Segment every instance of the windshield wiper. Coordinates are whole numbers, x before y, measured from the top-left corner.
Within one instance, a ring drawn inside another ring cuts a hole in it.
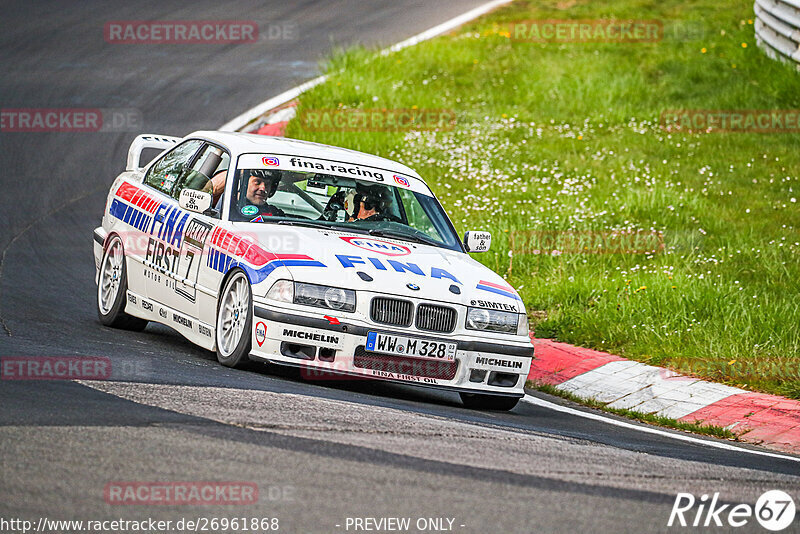
[[[370,235],[381,237],[392,237],[434,246],[441,246],[441,243],[421,236],[398,231],[394,231],[387,229],[375,228],[368,231]]]

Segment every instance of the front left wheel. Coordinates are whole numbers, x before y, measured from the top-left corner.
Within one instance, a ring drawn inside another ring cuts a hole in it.
[[[249,353],[251,349],[252,309],[252,294],[249,280],[242,271],[237,270],[227,280],[219,299],[216,328],[217,359],[223,365],[229,367],[239,367],[249,361]]]
[[[126,314],[124,310],[126,304],[128,284],[125,257],[122,241],[118,236],[114,235],[110,240],[105,250],[101,264],[97,293],[97,313],[102,324],[111,327],[137,331],[143,330],[149,321]]]

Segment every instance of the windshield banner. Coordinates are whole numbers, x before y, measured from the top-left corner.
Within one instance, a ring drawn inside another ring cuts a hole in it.
[[[238,169],[274,169],[301,172],[310,172],[352,178],[407,189],[430,196],[430,191],[420,179],[407,174],[400,174],[395,171],[367,166],[353,163],[279,154],[245,154],[239,157]]]

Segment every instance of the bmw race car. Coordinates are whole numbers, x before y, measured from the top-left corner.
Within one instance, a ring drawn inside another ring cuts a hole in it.
[[[466,254],[489,250],[491,234],[468,231],[461,240],[439,202],[417,173],[400,163],[350,150],[295,140],[239,133],[198,131],[182,139],[157,135],[139,135],[130,146],[126,170],[115,179],[108,195],[101,226],[94,230],[94,252],[97,271],[97,312],[104,325],[137,330],[152,321],[168,325],[196,344],[215,352],[221,364],[235,368],[247,359],[301,367],[310,376],[352,376],[429,386],[459,392],[467,407],[508,410],[520,399],[533,355],[524,305],[516,292],[502,278]],[[164,151],[144,168],[139,166],[144,148]]]

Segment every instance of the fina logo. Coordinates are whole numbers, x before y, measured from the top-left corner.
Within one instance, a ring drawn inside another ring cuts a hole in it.
[[[393,175],[393,177],[396,183],[405,187],[410,187],[410,183],[408,179],[398,175]]]
[[[399,256],[405,256],[411,253],[410,249],[408,247],[381,240],[351,236],[349,237],[339,237],[343,240],[354,246],[370,251],[394,257]]]
[[[262,163],[266,166],[278,166],[280,165],[279,160],[277,157],[270,157],[266,156],[262,158]]]

